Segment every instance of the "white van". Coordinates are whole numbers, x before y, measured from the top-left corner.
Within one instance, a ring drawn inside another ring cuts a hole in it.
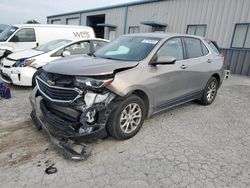
[[[36,47],[47,42],[58,39],[87,38],[95,38],[94,30],[90,27],[82,26],[59,25],[52,25],[30,24],[25,24],[23,25],[15,25],[7,27],[0,35],[0,58],[5,57],[14,52],[15,52]]]

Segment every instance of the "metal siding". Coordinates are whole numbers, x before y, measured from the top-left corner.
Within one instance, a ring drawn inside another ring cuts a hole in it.
[[[129,26],[140,26],[140,32],[150,32],[152,27],[139,24],[141,21],[152,20],[156,20],[164,22],[168,24],[167,31],[169,32],[186,33],[186,28],[188,24],[207,24],[206,37],[217,41],[219,46],[225,48],[229,48],[230,46],[234,29],[235,23],[250,22],[250,0],[167,0],[163,1],[159,1],[150,3],[130,5],[128,7],[128,22],[126,32],[128,32]],[[123,34],[125,15],[125,5],[122,7],[104,9],[97,11],[85,11],[81,13],[81,24],[86,26],[86,16],[91,15],[106,14],[106,23],[117,25],[116,34],[118,36]],[[61,19],[62,24],[66,24],[66,18],[80,16],[80,14],[74,14],[70,15],[48,17],[49,23],[54,19]],[[105,29],[105,36],[109,35]]]
[[[66,16],[61,16],[50,18],[48,18],[48,23],[50,24],[52,20],[60,19],[61,20],[61,24],[62,24],[66,25],[67,21],[65,20],[72,18],[80,18],[80,14],[74,14]]]
[[[152,20],[156,20],[164,22],[168,24],[167,30],[166,31],[170,32],[185,33],[188,24],[207,24],[206,37],[214,40],[218,42],[219,46],[225,48],[229,48],[234,29],[235,23],[246,22],[250,22],[250,15],[249,11],[250,7],[250,0],[167,0],[148,4],[143,4],[139,5],[129,6],[128,22],[128,26],[135,26],[139,25],[141,32],[150,32],[151,28],[148,26],[140,25],[141,21]]]
[[[250,0],[164,0],[155,2],[143,4],[128,4],[127,26],[126,31],[127,34],[129,26],[140,26],[140,32],[151,32],[152,27],[139,24],[143,21],[160,21],[168,24],[166,32],[186,33],[187,25],[194,24],[207,24],[206,34],[205,36],[210,39],[215,40],[221,48],[224,48],[223,52],[225,55],[225,61],[228,67],[233,73],[245,75],[250,75],[250,51],[241,51],[233,49],[227,49],[230,48],[236,22],[237,23],[250,23]],[[122,6],[94,11],[85,11],[81,13],[81,25],[86,25],[86,20],[87,16],[92,15],[105,14],[106,18],[105,22],[109,24],[113,24],[117,26],[116,31],[116,36],[122,35],[124,30],[125,11],[127,4]],[[52,19],[61,19],[62,24],[66,24],[66,18],[75,17],[80,14],[67,14],[69,15],[50,17],[48,18],[49,24]],[[108,38],[108,30],[106,27],[105,32],[105,38]]]
[[[122,8],[109,9],[109,10],[96,11],[88,13],[82,13],[81,16],[81,25],[86,25],[87,20],[87,16],[98,15],[105,14],[105,23],[110,24],[118,26],[117,27],[115,31],[116,31],[116,37],[123,34],[124,22],[125,10],[126,9],[122,7]],[[105,28],[105,38],[108,39],[108,28]]]
[[[248,73],[249,69],[250,71],[250,61],[249,63],[250,57],[250,51],[248,51],[247,53],[246,51],[246,56],[245,56],[242,70],[242,75],[246,75],[247,77]]]

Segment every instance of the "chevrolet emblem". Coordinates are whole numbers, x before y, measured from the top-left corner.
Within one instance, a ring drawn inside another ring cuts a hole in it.
[[[51,80],[47,80],[47,83],[50,85],[55,85],[55,82]]]

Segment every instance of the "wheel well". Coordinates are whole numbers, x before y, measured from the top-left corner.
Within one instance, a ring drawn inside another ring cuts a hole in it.
[[[146,116],[148,116],[149,106],[149,101],[148,97],[145,92],[144,92],[140,90],[136,90],[131,93],[135,95],[136,95],[141,98],[144,102],[146,107]]]
[[[219,85],[220,83],[220,77],[218,73],[216,73],[211,76],[214,77],[217,79]]]

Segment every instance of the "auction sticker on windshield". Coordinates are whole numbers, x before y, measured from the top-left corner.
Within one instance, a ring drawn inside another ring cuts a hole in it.
[[[142,43],[153,44],[155,45],[158,41],[159,40],[154,40],[144,39],[142,42]]]

